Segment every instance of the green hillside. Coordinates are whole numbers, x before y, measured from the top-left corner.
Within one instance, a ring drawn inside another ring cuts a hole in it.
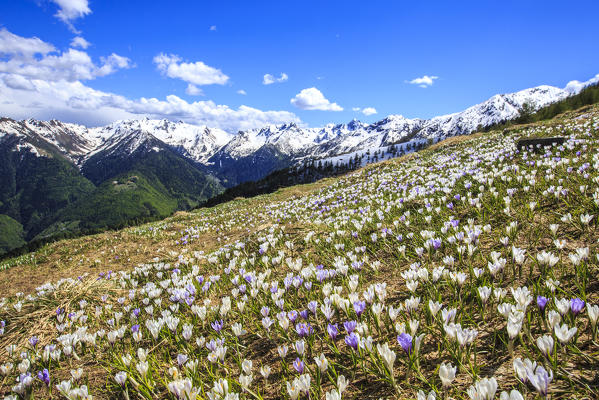
[[[27,244],[24,239],[25,235],[22,225],[17,221],[7,215],[0,214],[0,253],[9,251]]]

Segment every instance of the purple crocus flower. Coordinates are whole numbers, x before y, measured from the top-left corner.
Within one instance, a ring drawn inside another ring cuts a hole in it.
[[[353,307],[358,317],[359,318],[364,311],[366,306],[365,302],[363,301],[357,301],[353,303]]]
[[[299,313],[301,317],[305,320],[309,319],[308,318],[308,310],[301,310],[303,311],[299,311],[301,312]]]
[[[335,340],[338,334],[338,331],[337,324],[328,324],[327,329],[327,331],[332,340]]]
[[[579,298],[573,298],[575,299],[571,299],[571,310],[572,312],[575,316],[579,314],[585,306],[585,302]]]
[[[541,312],[543,312],[545,308],[548,301],[548,298],[547,298],[543,296],[537,296],[537,305]]]
[[[310,301],[308,304],[308,308],[312,313],[316,314],[318,305],[319,304],[315,301]]]
[[[350,333],[350,334],[346,336],[344,340],[346,344],[355,350],[357,350],[359,339],[357,335],[353,332]]]
[[[304,370],[304,366],[305,367],[303,362],[299,357],[294,360],[293,365],[296,370],[299,374],[303,374]]]
[[[217,333],[221,331],[224,325],[224,324],[223,320],[218,320],[211,323],[211,326]]]
[[[346,321],[343,324],[345,329],[349,335],[351,333],[356,329],[357,325],[357,322],[355,321]]]
[[[136,308],[134,309],[133,310],[133,314],[136,318],[139,317],[141,311],[140,308]]]
[[[39,371],[37,375],[38,379],[42,381],[47,386],[49,386],[50,382],[50,377],[48,369],[43,369],[43,371]]]
[[[291,322],[294,323],[296,319],[297,319],[299,315],[297,311],[295,310],[293,310],[288,312],[288,317]]]
[[[35,347],[37,344],[39,340],[38,339],[36,336],[32,336],[29,340],[29,344],[33,347]]]
[[[131,327],[131,329],[132,333],[136,333],[139,332],[140,326],[139,324],[136,324]]]
[[[312,329],[309,323],[297,323],[295,327],[296,331],[300,337],[304,337],[310,335]]]
[[[408,355],[411,353],[412,349],[412,336],[406,333],[401,333],[397,338],[398,342],[402,348]]]

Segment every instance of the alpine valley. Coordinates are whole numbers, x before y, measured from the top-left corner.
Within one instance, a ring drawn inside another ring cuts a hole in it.
[[[354,168],[368,162],[391,157],[452,136],[469,134],[481,128],[517,118],[525,111],[536,110],[578,93],[583,86],[561,88],[541,86],[514,93],[494,96],[486,101],[460,112],[428,119],[411,119],[398,115],[391,115],[375,123],[367,124],[354,120],[346,124],[331,124],[318,128],[308,128],[292,123],[233,133],[209,127],[165,120],[140,119],[116,122],[107,126],[92,128],[53,120],[49,121],[0,119],[0,254],[25,245],[63,236],[99,230],[166,216],[176,211],[194,208],[227,189],[246,182],[259,180],[278,170],[316,162],[339,166],[354,162]]]

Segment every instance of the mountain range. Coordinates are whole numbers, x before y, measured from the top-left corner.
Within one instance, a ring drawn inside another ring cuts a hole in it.
[[[233,134],[219,129],[166,120],[139,119],[115,122],[107,126],[91,128],[55,120],[48,121],[0,119],[0,254],[30,242],[82,232],[88,232],[165,216],[175,211],[193,208],[229,188],[245,182],[258,180],[277,170],[315,160],[344,160],[343,156],[378,152],[385,154],[389,146],[440,140],[452,136],[468,134],[478,129],[519,117],[524,109],[535,110],[573,95],[582,90],[582,86],[561,88],[541,86],[509,94],[496,95],[484,102],[457,113],[426,119],[412,119],[393,114],[369,125],[354,119],[346,124],[330,124],[314,129],[293,123],[266,126]]]

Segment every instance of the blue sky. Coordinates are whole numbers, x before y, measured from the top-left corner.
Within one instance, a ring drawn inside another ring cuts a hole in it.
[[[353,117],[370,123],[391,114],[424,118],[459,111],[499,93],[505,93],[543,84],[563,87],[571,80],[586,80],[599,73],[599,25],[595,20],[599,12],[599,1],[560,2],[554,1],[451,2],[351,1],[176,1],[0,0],[0,114],[16,118],[55,118],[91,125],[104,124],[116,119],[141,117],[166,118],[234,130],[293,120],[311,126],[350,121]]]

